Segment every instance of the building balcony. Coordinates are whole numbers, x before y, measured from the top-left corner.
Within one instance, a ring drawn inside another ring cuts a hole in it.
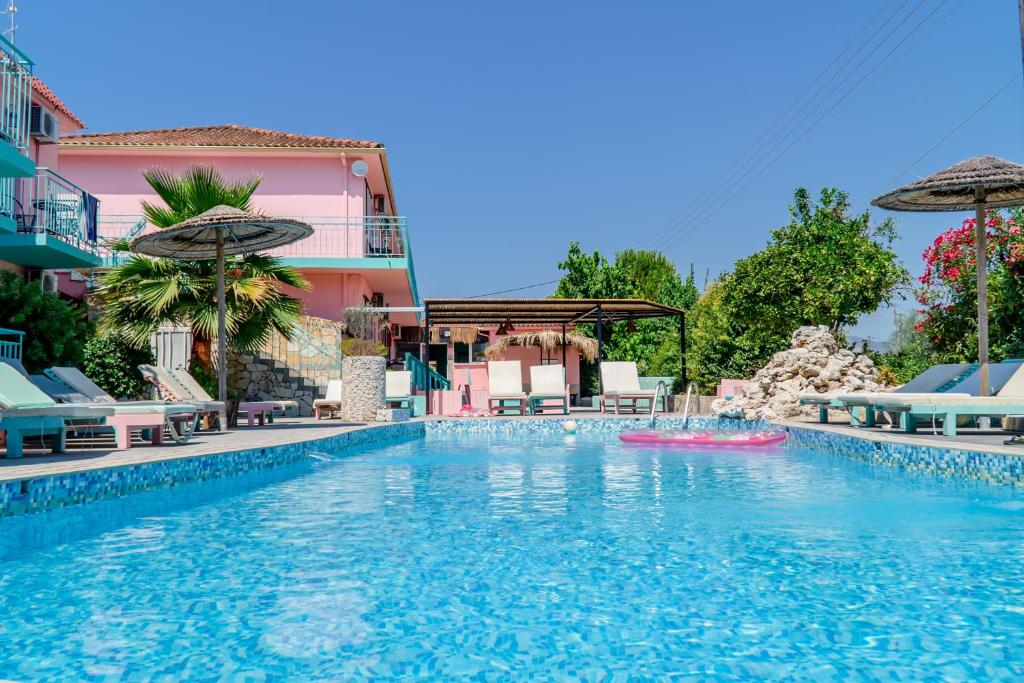
[[[32,75],[33,63],[25,54],[4,38],[0,36],[0,178],[31,177],[35,171],[35,164],[28,155],[31,112],[31,101],[33,86]]]
[[[296,218],[311,225],[315,232],[307,239],[269,251],[271,255],[280,257],[294,267],[327,268],[360,266],[369,268],[396,267],[395,259],[403,261],[408,257],[407,221],[405,217],[383,216],[297,216]]]
[[[101,261],[99,268],[109,268],[119,266],[126,262],[133,254],[125,249],[129,242],[146,230],[147,226],[146,218],[142,215],[132,214],[100,214],[98,220],[97,239]]]
[[[94,197],[70,181],[49,169],[40,168],[33,177],[25,179],[0,178],[0,255],[4,261],[35,269],[55,269],[86,268],[98,265],[100,261],[96,236],[98,202]]]

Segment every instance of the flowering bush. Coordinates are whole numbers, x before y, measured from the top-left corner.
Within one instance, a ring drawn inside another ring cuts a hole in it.
[[[925,266],[916,295],[920,317],[915,330],[925,335],[932,348],[945,360],[975,359],[977,352],[977,255],[975,245],[975,218],[968,218],[958,227],[949,228],[938,236],[923,254]],[[1024,353],[1024,299],[1024,211],[1016,210],[1008,215],[997,212],[989,215],[986,222],[987,250],[983,260],[989,276],[988,298],[991,354],[995,360]]]

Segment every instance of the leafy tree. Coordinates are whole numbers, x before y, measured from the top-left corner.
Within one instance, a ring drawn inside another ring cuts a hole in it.
[[[24,331],[22,363],[31,374],[41,372],[44,368],[56,365],[77,365],[82,361],[84,344],[90,333],[91,326],[87,319],[86,311],[81,305],[69,303],[58,296],[42,291],[38,282],[27,282],[19,275],[11,271],[0,270],[0,327]]]
[[[134,257],[99,278],[98,299],[103,306],[102,331],[120,333],[127,342],[138,348],[148,344],[149,337],[163,323],[190,326],[193,336],[192,354],[200,372],[212,375],[212,342],[217,333],[216,274],[215,261],[185,261]],[[275,329],[288,338],[301,312],[301,302],[283,291],[284,285],[308,290],[309,284],[296,270],[269,256],[253,254],[226,259],[226,322],[228,343],[234,349],[247,351],[259,348]],[[167,206],[142,203],[149,222],[159,228],[165,228],[223,204],[248,211],[252,195],[259,183],[259,178],[228,183],[215,168],[195,165],[179,177],[159,168],[146,171],[143,176]]]
[[[155,360],[149,344],[139,349],[134,347],[116,334],[101,334],[91,337],[85,346],[83,368],[85,373],[103,389],[113,396],[120,398],[132,399],[143,398],[148,394],[149,384],[138,371],[138,364],[154,364]]]

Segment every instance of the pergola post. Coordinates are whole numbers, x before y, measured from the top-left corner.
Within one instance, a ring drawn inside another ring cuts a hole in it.
[[[423,338],[423,342],[421,346],[421,362],[427,370],[424,372],[425,378],[425,414],[431,414],[430,389],[429,358],[430,330],[430,318],[429,309],[425,307],[424,317]]]
[[[687,375],[686,348],[686,338],[685,313],[680,313],[679,318],[680,345],[681,357],[681,391],[685,393],[687,389],[688,380]]]
[[[597,312],[597,330],[598,352],[597,360],[599,365],[599,391],[603,396],[603,382],[600,375],[600,364],[603,360],[603,317],[602,308],[599,303],[596,308]]]

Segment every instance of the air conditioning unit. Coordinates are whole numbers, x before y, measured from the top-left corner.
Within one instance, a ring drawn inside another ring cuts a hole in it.
[[[54,294],[58,294],[58,278],[56,274],[45,272],[40,275],[40,287],[44,293]]]
[[[38,105],[31,106],[30,127],[30,134],[33,138],[54,143],[58,142],[59,136],[59,121],[57,117],[54,113],[43,107]]]

